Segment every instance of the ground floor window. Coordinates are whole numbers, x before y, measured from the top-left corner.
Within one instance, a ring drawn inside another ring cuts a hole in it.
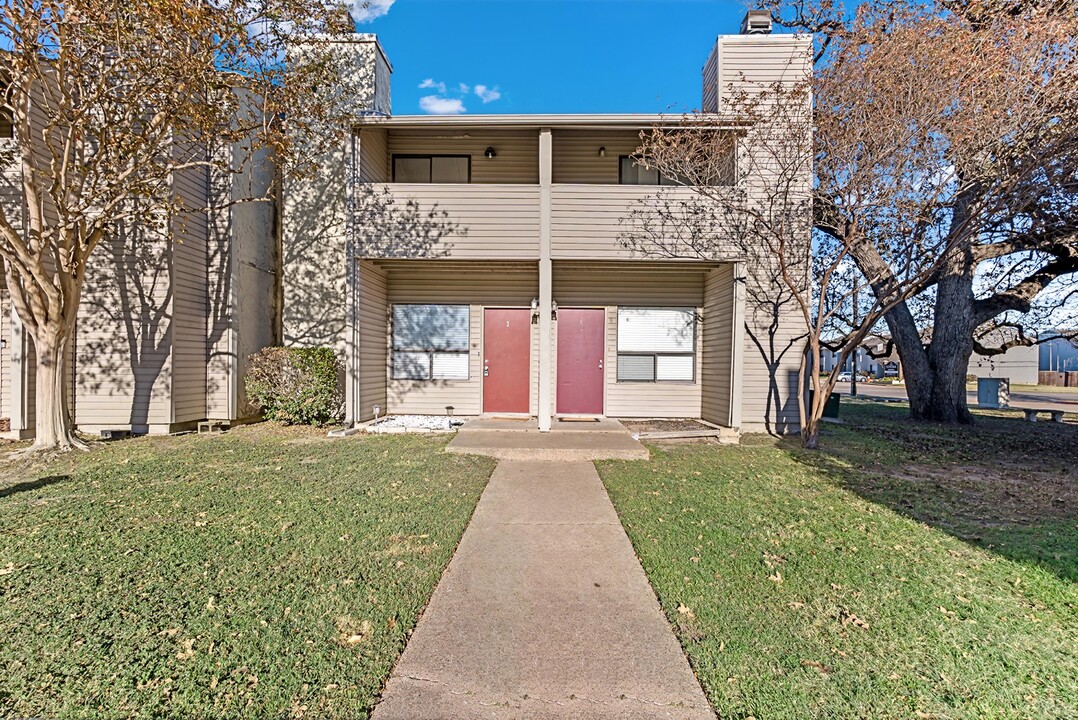
[[[696,314],[693,308],[665,308],[619,307],[617,341],[617,381],[622,382],[651,382],[674,381],[691,382],[695,380],[695,358]]]
[[[406,380],[469,380],[469,343],[470,309],[468,305],[394,304],[392,310],[392,378]]]

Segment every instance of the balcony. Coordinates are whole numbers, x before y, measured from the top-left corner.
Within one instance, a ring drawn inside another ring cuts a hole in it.
[[[618,239],[627,234],[641,236],[646,227],[640,220],[644,215],[634,215],[634,210],[651,218],[646,229],[666,244],[697,231],[716,232],[721,230],[713,224],[700,223],[700,215],[691,210],[693,201],[698,197],[692,188],[649,185],[554,184],[552,188],[551,217],[551,253],[553,259],[627,259],[640,256],[630,252]]]
[[[540,193],[538,185],[508,184],[425,184],[391,183],[372,186],[377,194],[387,189],[394,202],[387,209],[377,202],[379,218],[368,224],[379,228],[378,234],[382,239],[368,245],[362,254],[374,258],[394,257],[519,260],[534,260],[539,258]]]

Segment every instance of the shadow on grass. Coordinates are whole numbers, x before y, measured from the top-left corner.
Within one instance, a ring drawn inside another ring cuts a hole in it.
[[[865,499],[1012,560],[1041,567],[1063,579],[1078,583],[1078,425],[1033,424],[1011,417],[981,414],[973,426],[957,427],[908,420],[905,406],[858,403],[843,406],[844,425],[828,425],[818,452],[803,451],[793,443],[787,446],[797,460],[829,475],[836,483]]]
[[[5,487],[0,487],[0,499],[24,492],[30,492],[57,483],[71,479],[69,475],[57,475],[44,477],[35,480],[16,483]]]

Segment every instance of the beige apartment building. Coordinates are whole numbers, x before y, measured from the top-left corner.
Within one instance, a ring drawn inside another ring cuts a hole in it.
[[[621,241],[635,209],[649,197],[680,198],[692,193],[632,161],[642,133],[670,120],[657,115],[504,115],[412,116],[391,114],[391,65],[376,36],[357,34],[329,39],[352,58],[367,90],[352,99],[364,116],[341,151],[329,155],[316,179],[286,185],[277,215],[208,217],[198,237],[182,246],[162,244],[168,276],[155,286],[161,292],[156,315],[134,307],[117,314],[114,339],[80,327],[73,382],[75,419],[81,429],[129,428],[142,433],[187,429],[200,420],[238,421],[255,415],[242,396],[242,373],[246,355],[267,344],[338,347],[345,366],[346,422],[351,425],[385,414],[533,417],[545,431],[560,417],[695,418],[738,430],[796,431],[799,346],[776,357],[766,346],[788,346],[800,333],[796,316],[762,317],[746,306],[746,288],[752,288],[762,270],[732,248],[707,259],[669,260],[633,255]],[[723,101],[734,91],[802,80],[811,69],[811,41],[807,36],[755,33],[719,36],[703,66],[702,117],[717,128],[754,135]],[[12,435],[32,430],[32,364],[16,316],[4,305],[0,416],[10,418]],[[140,367],[130,335],[157,340],[143,345],[164,357],[152,367],[149,391],[137,389]],[[735,189],[752,203],[758,183],[749,178]],[[104,351],[79,354],[88,341]],[[101,305],[83,309],[90,319]]]

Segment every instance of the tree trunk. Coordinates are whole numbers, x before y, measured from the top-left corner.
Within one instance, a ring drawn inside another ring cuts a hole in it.
[[[36,353],[35,441],[31,450],[58,450],[85,449],[85,445],[74,436],[68,405],[68,395],[65,370],[67,349],[71,332],[65,328],[60,329],[48,327],[39,329],[32,335]]]
[[[971,423],[973,419],[967,405],[966,384],[969,362],[973,349],[973,336],[974,332],[972,274],[961,270],[945,276],[938,282],[933,334],[928,354],[931,371],[931,396],[926,419],[952,423]]]
[[[819,441],[820,419],[810,416],[805,422],[800,434],[802,448],[807,449],[815,450],[819,448]]]
[[[910,407],[910,416],[914,419],[924,419],[929,415],[932,392],[932,372],[927,354],[914,318],[906,303],[904,301],[884,315],[898,354]]]

